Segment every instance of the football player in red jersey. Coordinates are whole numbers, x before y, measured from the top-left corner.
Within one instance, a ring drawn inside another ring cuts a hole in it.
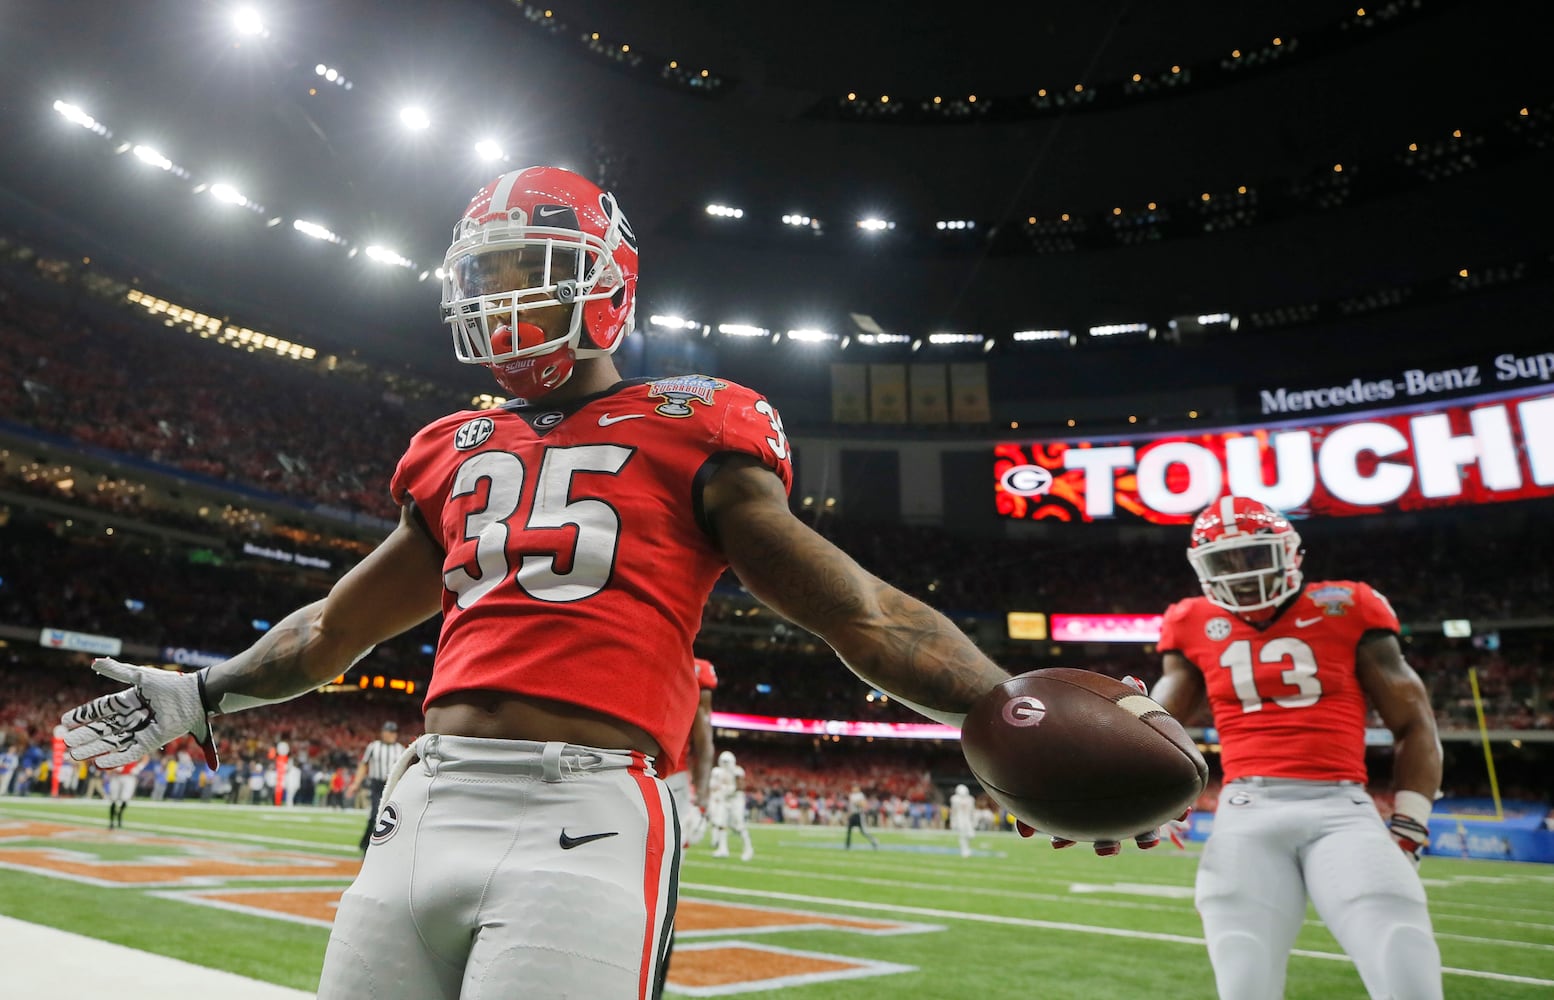
[[[193,674],[179,674],[98,659],[93,669],[131,686],[66,713],[71,755],[111,768],[191,731],[215,764],[209,716],[292,699],[340,675],[381,642],[441,613],[441,635],[424,705],[425,730],[395,765],[359,876],[343,896],[334,922],[317,995],[322,1000],[493,996],[643,998],[653,992],[672,927],[680,844],[672,798],[654,767],[676,767],[700,700],[691,647],[712,584],[729,566],[761,601],[826,640],[857,676],[934,720],[958,726],[976,697],[1009,677],[943,615],[871,575],[790,512],[791,456],[780,416],[768,400],[746,387],[701,374],[623,381],[610,356],[635,325],[638,239],[614,197],[573,172],[538,166],[504,174],[477,192],[457,225],[444,265],[442,308],[459,361],[488,367],[513,399],[490,411],[453,413],[416,433],[389,484],[402,513],[398,527],[319,601],[291,613],[242,654]]]
[[[658,769],[672,795],[683,826],[681,843],[683,848],[688,848],[700,839],[706,828],[705,809],[709,794],[709,781],[715,749],[712,724],[712,693],[718,685],[717,671],[711,661],[701,657],[694,657],[693,662],[699,693],[698,703],[685,747],[672,765],[666,764]]]
[[[699,690],[699,699],[686,746],[673,765],[666,764],[672,771],[660,773],[674,800],[677,815],[683,818],[681,846],[684,850],[697,842],[705,832],[707,824],[704,811],[709,799],[709,783],[715,749],[712,722],[712,694],[718,683],[716,669],[710,660],[695,656],[693,663]],[[661,998],[676,942],[673,927],[662,960],[662,968],[653,997]]]
[[[1354,963],[1371,998],[1441,998],[1441,962],[1417,869],[1442,771],[1441,750],[1426,689],[1401,654],[1398,619],[1384,597],[1362,581],[1303,582],[1301,538],[1286,518],[1255,499],[1226,496],[1203,511],[1192,525],[1188,558],[1202,585],[1203,596],[1179,601],[1165,612],[1159,646],[1164,672],[1151,697],[1180,719],[1189,720],[1207,698],[1218,734],[1225,782],[1197,874],[1196,898],[1221,999],[1276,1000],[1284,995],[1287,963],[1309,900]],[[1385,824],[1366,790],[1365,740],[1369,702],[1394,736],[1395,808]]]

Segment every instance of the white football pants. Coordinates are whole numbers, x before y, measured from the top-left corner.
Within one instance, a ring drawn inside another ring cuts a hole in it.
[[[1250,777],[1225,784],[1197,872],[1196,899],[1221,1000],[1279,1000],[1284,994],[1288,958],[1304,919],[1308,895],[1321,919],[1356,965],[1368,995],[1376,1000],[1437,1000],[1442,997],[1441,962],[1419,876],[1386,829],[1368,792],[1359,784]]]
[[[341,900],[325,956],[317,1000],[487,1000],[494,997],[622,999],[651,997],[673,923],[680,839],[672,798],[642,753],[550,743],[428,735],[414,741],[390,780],[360,873]]]

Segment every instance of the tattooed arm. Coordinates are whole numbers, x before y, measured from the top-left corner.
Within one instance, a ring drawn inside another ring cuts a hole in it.
[[[245,651],[202,672],[205,702],[210,709],[227,712],[297,697],[341,674],[380,642],[408,630],[440,611],[442,591],[442,553],[406,506],[399,524],[376,549],[338,580],[326,598],[290,613]]]
[[[733,457],[709,480],[702,502],[725,556],[746,587],[760,600],[785,617],[823,638],[858,677],[926,716],[958,727],[974,699],[1010,676],[988,658],[945,616],[865,571],[853,559],[791,515],[783,485],[771,471],[749,457]]]
[[[62,716],[65,743],[73,760],[94,761],[105,770],[133,762],[187,733],[193,735],[204,751],[207,767],[218,765],[216,742],[208,718],[213,713],[234,712],[303,695],[343,672],[379,642],[407,630],[438,611],[442,595],[441,552],[406,507],[398,526],[369,556],[345,574],[325,598],[291,613],[242,654],[195,673],[184,674],[99,658],[91,666],[97,673],[130,686],[77,707]]]

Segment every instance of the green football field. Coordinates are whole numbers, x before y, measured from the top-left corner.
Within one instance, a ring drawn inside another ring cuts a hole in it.
[[[755,859],[713,859],[705,844],[688,852],[682,873],[680,936],[671,973],[671,993],[687,996],[846,998],[850,1000],[1039,996],[1050,1000],[1167,997],[1179,1000],[1213,996],[1213,983],[1191,897],[1197,850],[1128,851],[1106,860],[1078,848],[1063,852],[1007,834],[979,835],[972,858],[961,858],[953,837],[941,832],[884,832],[878,852],[855,840],[853,851],[842,851],[842,828],[754,827]],[[300,989],[315,987],[333,900],[350,880],[364,813],[135,801],[123,831],[107,831],[105,803],[9,797],[0,801],[0,914]],[[1504,1000],[1554,995],[1554,867],[1428,858],[1423,868],[1444,963],[1446,997]],[[1364,996],[1357,974],[1312,913],[1290,965],[1288,997],[1322,1000]],[[66,962],[69,956],[25,956],[26,960]]]

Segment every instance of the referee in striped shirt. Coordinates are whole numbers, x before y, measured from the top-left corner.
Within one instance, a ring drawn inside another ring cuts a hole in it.
[[[367,746],[363,752],[354,778],[347,792],[347,800],[353,800],[364,780],[371,792],[371,805],[365,829],[360,840],[360,850],[366,851],[375,826],[384,787],[389,776],[403,749],[398,742],[398,724],[391,719],[383,724],[379,737]]]

